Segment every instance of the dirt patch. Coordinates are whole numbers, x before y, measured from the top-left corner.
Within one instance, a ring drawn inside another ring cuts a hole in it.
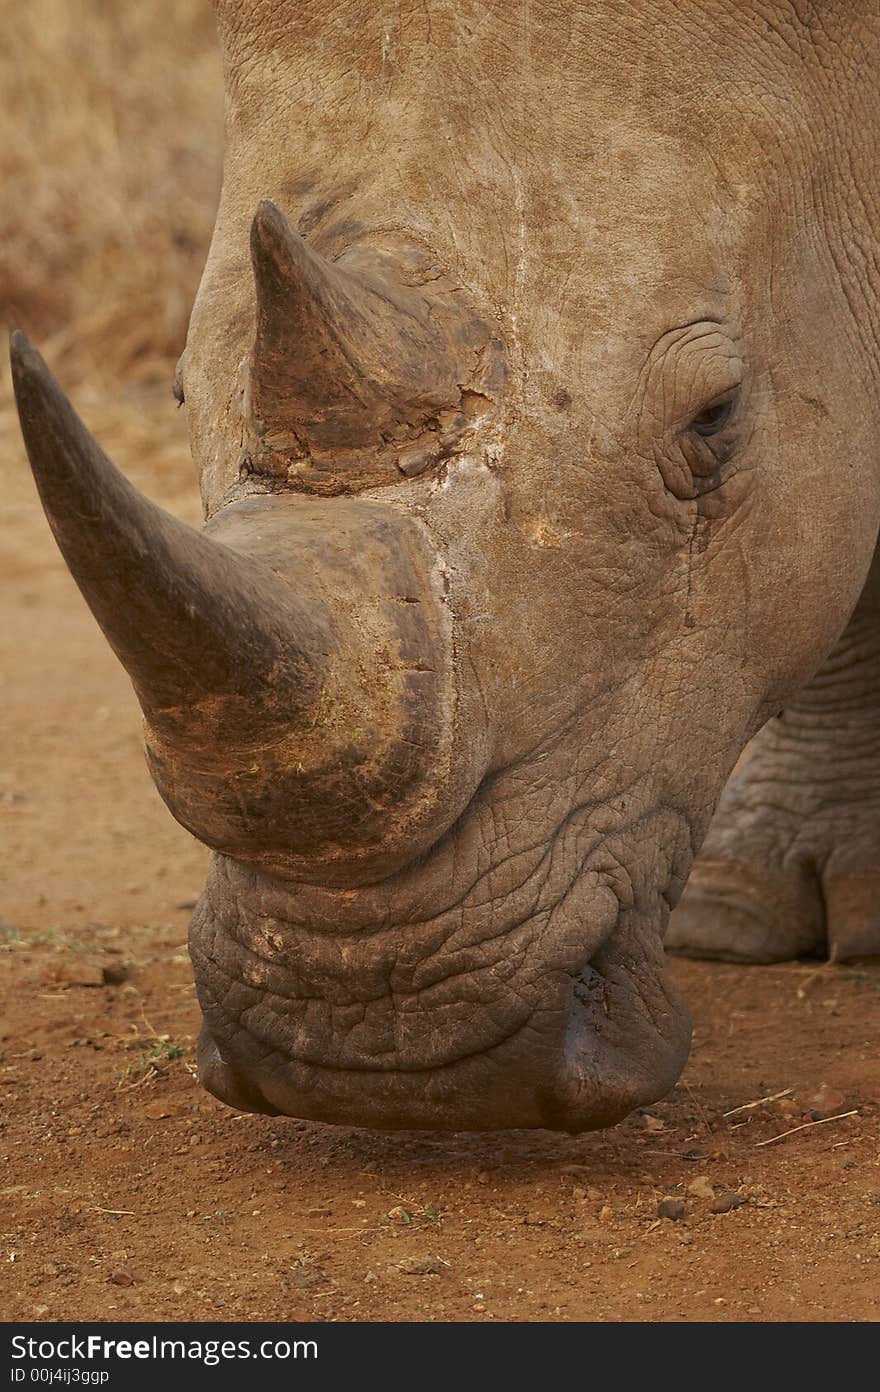
[[[880,969],[807,965],[748,969],[680,962],[674,970],[696,1016],[695,1047],[685,1078],[671,1096],[612,1131],[574,1138],[535,1133],[457,1136],[390,1135],[234,1114],[200,1091],[193,1073],[198,1014],[184,945],[189,907],[201,887],[207,854],[174,824],[152,789],[143,766],[136,707],[129,686],[61,565],[27,479],[8,415],[0,444],[14,465],[5,493],[2,644],[3,748],[0,754],[0,818],[5,842],[0,959],[3,1001],[0,1031],[0,1314],[5,1319],[640,1320],[875,1320],[880,1312],[880,1170],[876,1044],[880,1019]],[[192,519],[195,512],[182,436],[164,404],[118,460],[159,501]],[[856,1114],[796,1132],[774,1146],[757,1144],[812,1118],[855,1109]],[[724,1118],[733,1107],[783,1091],[777,1100]]]

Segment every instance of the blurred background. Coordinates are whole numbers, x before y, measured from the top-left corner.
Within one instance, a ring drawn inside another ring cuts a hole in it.
[[[222,92],[212,10],[207,0],[0,0],[0,259],[0,319],[5,330],[18,326],[32,336],[107,446],[122,449],[121,466],[136,458],[138,471],[189,466],[179,452],[185,432],[183,413],[177,419],[169,386],[210,238],[220,179]],[[18,452],[5,349],[0,384],[0,427],[6,458]]]

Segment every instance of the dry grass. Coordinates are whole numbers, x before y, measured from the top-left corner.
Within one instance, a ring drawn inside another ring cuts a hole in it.
[[[92,384],[167,379],[184,340],[188,315],[209,240],[219,182],[222,100],[212,12],[205,0],[0,0],[0,188],[0,318],[7,327],[19,325],[39,340],[68,383],[89,379]]]
[[[176,414],[169,387],[211,234],[220,178],[222,90],[210,0],[0,0],[0,327],[21,327],[35,339],[102,443],[142,488],[168,496],[192,488],[184,413]],[[0,448],[4,461],[4,508],[10,520],[5,546],[16,541],[15,508],[35,506],[11,395],[6,347],[0,350]]]

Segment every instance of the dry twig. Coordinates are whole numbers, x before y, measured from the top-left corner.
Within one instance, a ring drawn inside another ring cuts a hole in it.
[[[859,1114],[856,1108],[845,1112],[803,1123],[780,1134],[756,1143],[756,1148],[768,1146],[798,1132],[841,1119]]]
[[[794,1089],[790,1087],[781,1091],[741,1105],[730,1110],[722,1114],[725,1119],[775,1101],[790,1095]]]
[[[799,1000],[805,999],[808,989],[830,969],[837,963],[838,948],[837,943],[834,943],[827,959],[823,962],[808,975],[797,988],[796,995]]]

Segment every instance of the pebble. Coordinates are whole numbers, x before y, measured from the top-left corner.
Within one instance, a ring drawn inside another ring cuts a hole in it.
[[[806,1109],[811,1120],[821,1120],[837,1114],[846,1109],[846,1097],[842,1092],[823,1082],[806,1100]]]
[[[724,1214],[743,1206],[747,1201],[744,1197],[735,1192],[728,1192],[720,1195],[710,1204],[710,1212],[717,1214]]]
[[[119,1267],[110,1272],[108,1279],[111,1283],[121,1286],[132,1286],[135,1282],[135,1277],[129,1269],[124,1267]]]
[[[102,985],[107,986],[121,985],[129,978],[129,966],[123,962],[106,964],[102,968]]]
[[[687,1192],[694,1197],[710,1199],[714,1199],[715,1195],[714,1187],[706,1174],[700,1174],[687,1184]]]
[[[659,1218],[666,1218],[672,1221],[679,1221],[685,1218],[687,1212],[684,1200],[668,1196],[658,1201],[657,1212]]]
[[[543,1215],[536,1213],[525,1214],[522,1220],[523,1224],[529,1226],[540,1226],[545,1224],[547,1220]]]
[[[601,1221],[606,1222],[611,1220],[614,1216],[614,1212],[610,1205],[604,1204],[600,1210],[598,1216]]]
[[[420,1276],[440,1274],[447,1264],[437,1256],[425,1255],[423,1256],[406,1257],[397,1262],[397,1270],[405,1275]]]

